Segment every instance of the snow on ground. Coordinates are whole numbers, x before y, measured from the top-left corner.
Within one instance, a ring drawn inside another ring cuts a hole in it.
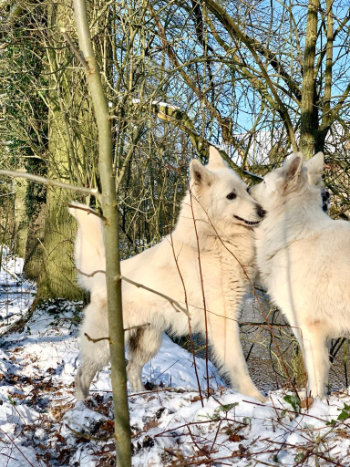
[[[295,397],[280,390],[270,393],[266,404],[261,404],[226,387],[213,366],[209,366],[211,394],[201,402],[194,372],[191,355],[165,336],[160,352],[144,369],[143,378],[149,389],[141,393],[128,392],[132,433],[133,455],[133,466],[229,466],[281,465],[292,466],[331,465],[350,466],[350,396],[338,392],[325,401],[314,401],[310,408],[300,407]],[[115,453],[113,439],[113,414],[108,369],[101,372],[99,379],[92,385],[89,398],[85,403],[75,401],[73,394],[73,382],[78,362],[77,333],[81,304],[58,300],[47,303],[35,312],[22,331],[8,333],[1,338],[0,353],[0,466],[112,466]],[[206,376],[205,361],[196,359],[203,395],[206,388]],[[22,284],[20,279],[13,287],[13,297]],[[4,270],[1,274],[1,281],[11,280]],[[11,299],[12,310],[16,313],[15,297]]]
[[[10,254],[9,249],[5,246],[0,245],[0,261],[1,265],[0,274],[0,335],[8,330],[21,318],[25,317],[34,298],[35,292],[35,285],[30,281],[25,280],[22,275],[23,264],[24,260],[21,258],[15,258]]]

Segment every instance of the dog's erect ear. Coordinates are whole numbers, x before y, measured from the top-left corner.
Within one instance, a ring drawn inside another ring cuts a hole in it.
[[[214,176],[212,173],[197,160],[193,159],[191,162],[190,167],[190,175],[191,181],[194,185],[201,186],[208,185],[210,186],[213,180]]]
[[[227,166],[225,162],[221,156],[219,151],[218,150],[218,149],[213,146],[209,146],[209,161],[207,167],[210,169],[215,169],[228,167]]]
[[[290,182],[298,177],[302,168],[303,158],[301,153],[297,153],[293,155],[293,156],[285,165],[285,179],[287,183]]]
[[[308,179],[310,184],[317,185],[321,184],[322,179],[322,175],[324,163],[324,154],[321,152],[319,152],[310,159],[304,163],[304,165],[307,169],[308,175]]]

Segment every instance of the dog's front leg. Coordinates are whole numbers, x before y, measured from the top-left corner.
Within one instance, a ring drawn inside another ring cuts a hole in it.
[[[258,390],[250,377],[241,345],[239,333],[239,327],[237,321],[230,319],[215,317],[215,324],[211,318],[210,328],[213,332],[209,332],[209,340],[212,345],[217,363],[221,366],[224,371],[229,377],[232,385],[236,388],[238,392],[257,399],[264,402],[266,399]]]
[[[313,323],[302,327],[302,348],[304,356],[305,364],[308,376],[308,391],[312,397],[324,397],[329,368],[329,360],[327,342],[327,336],[321,323]]]

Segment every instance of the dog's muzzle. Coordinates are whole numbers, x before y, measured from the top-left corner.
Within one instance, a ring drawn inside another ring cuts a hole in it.
[[[255,205],[256,211],[257,213],[260,219],[261,220],[253,221],[249,221],[236,215],[234,215],[235,218],[240,221],[249,226],[256,226],[259,224],[266,214],[266,212],[262,207],[261,205],[257,204]]]
[[[259,224],[261,222],[259,221],[249,221],[240,217],[236,215],[234,215],[234,219],[235,218],[240,221],[249,226],[255,226]]]

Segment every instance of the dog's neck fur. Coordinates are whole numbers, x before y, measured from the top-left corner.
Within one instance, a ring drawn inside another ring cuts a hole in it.
[[[271,257],[283,248],[288,248],[290,243],[312,237],[319,228],[320,224],[331,221],[327,214],[320,208],[320,196],[319,189],[305,185],[305,188],[298,193],[291,193],[281,199],[281,203],[274,208],[270,209],[266,217],[255,231],[256,240],[257,242],[258,254]]]
[[[172,241],[179,247],[184,244],[197,252],[199,243],[200,252],[213,252],[222,258],[228,256],[235,262],[235,256],[243,265],[251,270],[255,268],[254,238],[253,229],[233,222],[229,223],[226,221],[217,222],[219,221],[210,218],[210,213],[205,212],[197,199],[188,192],[187,193],[182,203],[177,223],[175,229],[172,234]],[[234,256],[230,253],[234,251]]]

